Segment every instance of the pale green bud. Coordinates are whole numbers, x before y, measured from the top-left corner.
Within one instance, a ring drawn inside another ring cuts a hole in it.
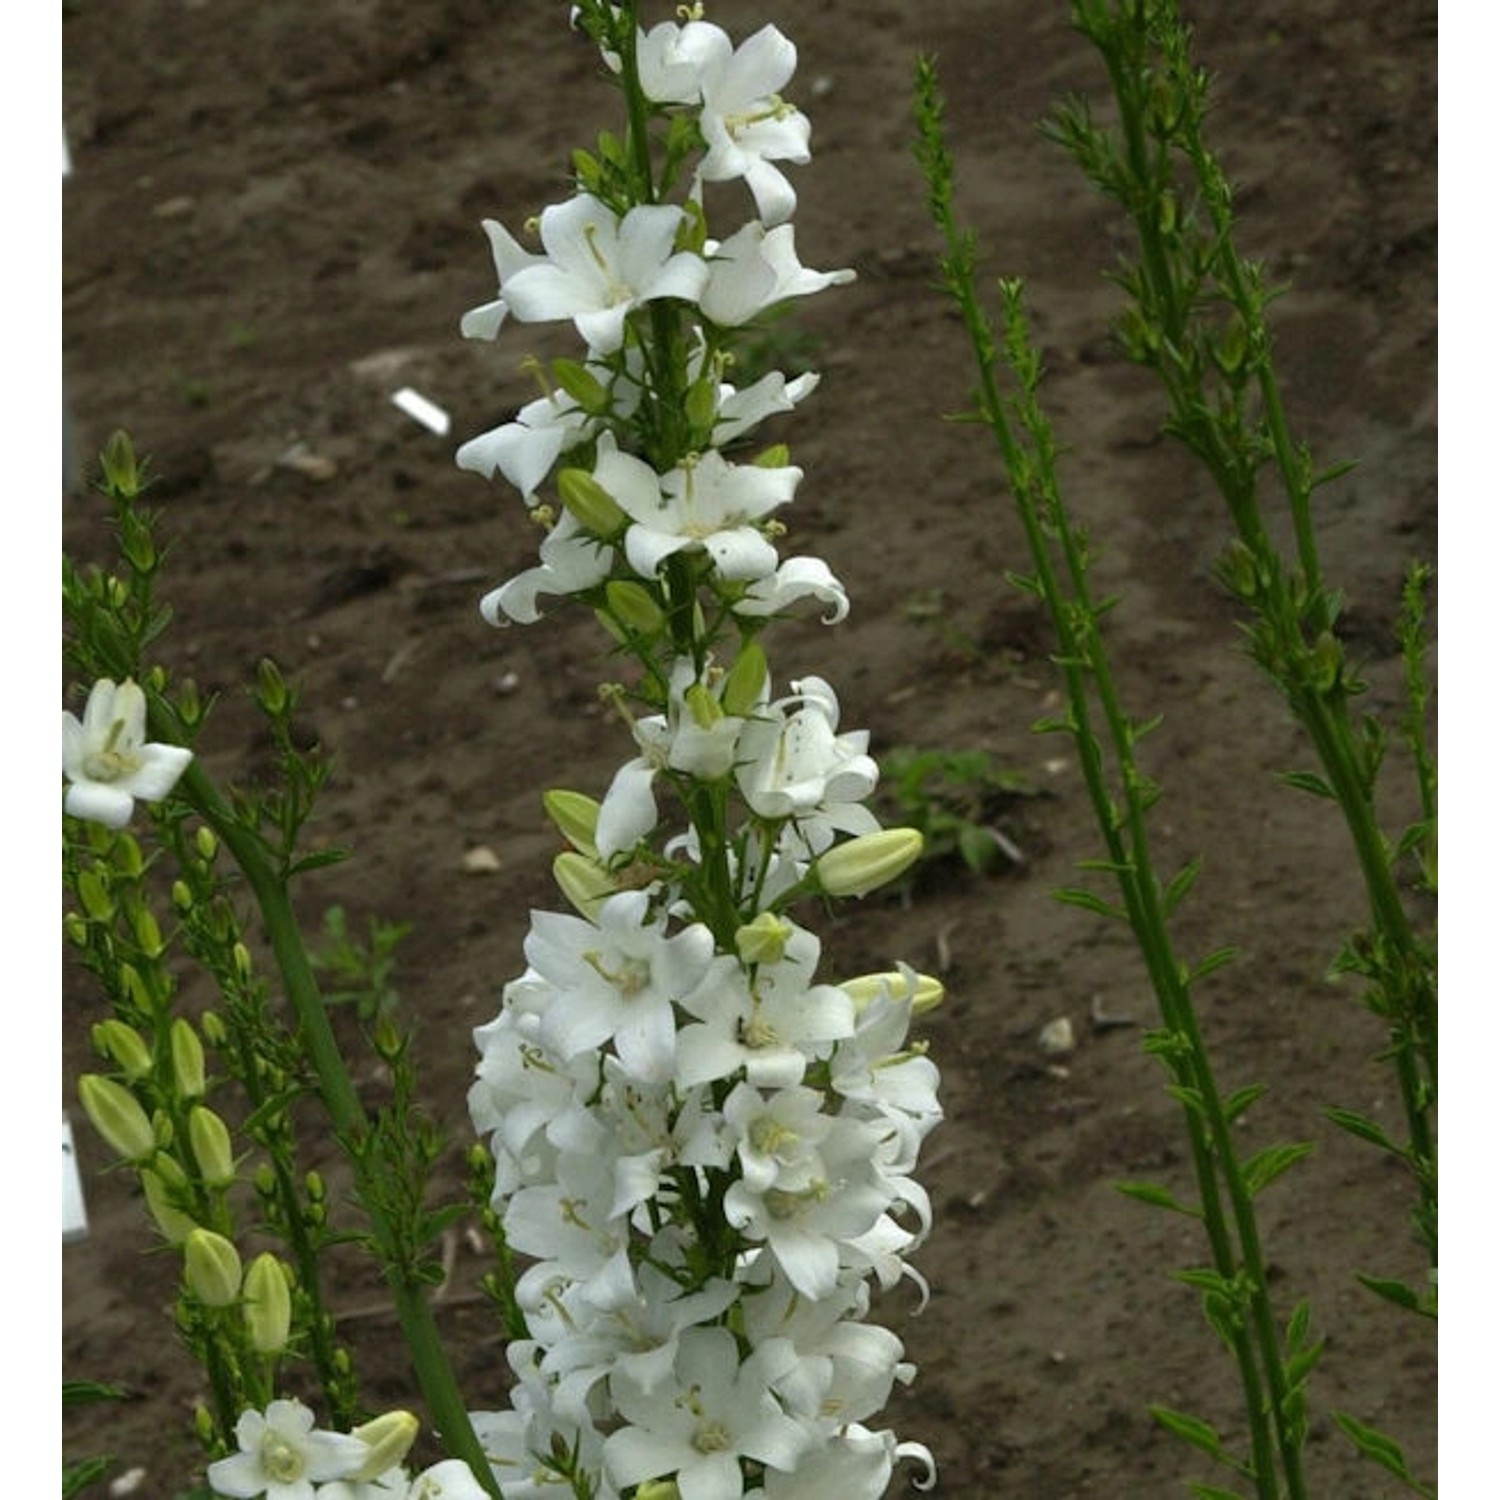
[[[565,789],[553,789],[545,792],[542,799],[545,810],[562,835],[575,849],[591,858],[597,854],[595,839],[600,808],[598,801],[581,793]]]
[[[88,925],[81,913],[70,911],[65,916],[63,922],[63,929],[65,937],[77,947],[83,947],[87,944],[88,936]]]
[[[945,998],[945,987],[937,978],[906,968],[900,970],[866,974],[840,982],[839,986],[853,998],[857,1014],[882,994],[888,992],[895,997],[910,997],[913,1017],[934,1010]]]
[[[253,974],[253,961],[250,953],[244,942],[237,942],[233,945],[232,956],[236,976],[242,984],[248,984]]]
[[[685,397],[684,408],[690,427],[703,434],[711,433],[718,411],[718,382],[707,375],[690,385]]]
[[[235,1167],[230,1133],[223,1120],[208,1106],[196,1105],[190,1112],[188,1122],[188,1136],[194,1159],[205,1184],[214,1188],[228,1187],[235,1179]]]
[[[191,1023],[185,1017],[176,1017],[173,1022],[169,1033],[175,1087],[179,1097],[186,1100],[201,1098],[206,1090],[204,1053],[202,1045]]]
[[[694,722],[701,730],[709,730],[724,717],[724,712],[715,697],[703,683],[696,682],[684,693],[684,700]]]
[[[135,1082],[151,1073],[152,1060],[149,1048],[137,1030],[119,1019],[111,1018],[94,1025],[91,1034],[96,1049],[115,1063],[129,1082]]]
[[[132,879],[139,878],[144,872],[145,865],[139,843],[128,833],[119,833],[111,852],[114,865],[122,873]]]
[[[572,468],[562,470],[557,477],[558,492],[565,506],[588,532],[600,537],[612,537],[621,530],[627,519],[622,509],[592,475],[581,469]]]
[[[109,1146],[123,1159],[138,1164],[149,1161],[158,1148],[150,1119],[132,1092],[119,1082],[100,1075],[86,1074],[80,1077],[78,1087],[80,1101],[92,1124]]]
[[[632,580],[613,580],[606,585],[605,596],[612,614],[637,634],[652,635],[661,630],[666,618],[657,600],[645,586]]]
[[[786,944],[793,932],[793,925],[771,912],[762,912],[750,923],[742,926],[735,932],[735,946],[740,959],[747,964],[772,964],[780,962],[784,955]]]
[[[213,830],[206,825],[200,825],[196,830],[194,836],[195,847],[200,857],[206,862],[212,862],[216,857],[219,846],[219,840]]]
[[[580,913],[591,921],[596,918],[600,907],[606,899],[616,893],[617,887],[611,878],[595,861],[576,851],[565,851],[557,856],[553,863],[554,877],[561,891]]]
[[[93,921],[106,922],[113,919],[115,909],[112,896],[104,880],[96,869],[84,869],[79,872],[77,879],[77,894],[86,915]]]
[[[284,677],[276,663],[270,657],[261,659],[257,666],[257,698],[267,713],[273,716],[283,714],[289,706],[290,697]]]
[[[183,1245],[185,1276],[189,1290],[198,1301],[209,1307],[224,1308],[232,1305],[239,1297],[243,1276],[240,1258],[235,1246],[226,1238],[208,1229],[196,1226],[187,1236]]]
[[[285,1268],[274,1254],[264,1251],[253,1260],[244,1277],[244,1315],[252,1346],[262,1356],[280,1355],[286,1348],[290,1331],[291,1309],[290,1286]]]
[[[923,840],[920,831],[909,828],[891,828],[860,836],[835,846],[817,860],[813,868],[821,891],[833,896],[863,896],[897,878],[915,862],[922,852]]]
[[[185,881],[178,879],[173,882],[171,889],[171,898],[174,908],[180,913],[186,913],[192,910],[193,902],[193,896],[190,888]]]
[[[743,718],[758,706],[768,675],[767,659],[764,650],[758,642],[750,641],[742,648],[726,676],[720,698],[725,714]]]
[[[608,390],[582,363],[564,358],[557,358],[552,361],[551,369],[553,378],[558,386],[564,391],[585,411],[593,415],[599,415],[607,409],[610,403]]]
[[[195,1220],[175,1205],[172,1190],[161,1174],[151,1168],[141,1169],[140,1179],[148,1209],[159,1231],[169,1244],[180,1247],[185,1241],[187,1236],[197,1225]],[[171,1158],[162,1157],[161,1162]]]
[[[100,465],[107,483],[113,492],[125,498],[134,498],[142,489],[141,470],[130,436],[118,428],[111,434],[99,455]]]
[[[354,1476],[355,1481],[371,1481],[403,1463],[420,1430],[418,1417],[407,1411],[398,1409],[385,1413],[353,1429],[351,1435],[362,1440],[370,1451],[368,1457]]]
[[[152,912],[148,908],[142,907],[136,912],[134,923],[136,940],[141,950],[148,958],[155,959],[165,950],[159,926]]]

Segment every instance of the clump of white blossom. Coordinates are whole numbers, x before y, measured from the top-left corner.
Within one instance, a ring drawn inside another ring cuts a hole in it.
[[[906,1259],[929,1230],[930,1203],[914,1175],[921,1141],[940,1117],[936,1069],[909,1034],[914,1007],[935,1003],[941,987],[903,967],[836,983],[819,974],[820,941],[789,914],[807,894],[861,894],[904,870],[920,847],[910,830],[883,830],[867,803],[879,776],[863,731],[843,730],[834,686],[812,675],[775,690],[759,635],[767,623],[806,601],[833,623],[848,613],[846,590],[821,559],[783,552],[786,511],[805,477],[783,448],[761,446],[760,425],[810,396],[818,377],[774,371],[735,383],[742,328],[776,305],[853,279],[799,264],[790,221],[797,199],[782,167],[809,159],[810,122],[782,96],[797,63],[795,46],[772,25],[737,45],[697,9],[639,30],[632,10],[593,4],[574,9],[637,109],[629,139],[576,155],[578,192],[533,221],[540,251],[488,221],[499,295],[463,318],[468,336],[493,339],[507,322],[570,321],[586,347],[581,359],[554,362],[540,399],[459,450],[460,465],[511,483],[545,529],[538,562],[484,598],[492,622],[536,622],[554,597],[589,604],[638,671],[608,693],[629,722],[635,749],[600,798],[555,791],[548,805],[570,845],[556,869],[574,911],[533,913],[524,973],[505,986],[500,1014],[475,1034],[481,1056],[469,1108],[495,1160],[494,1208],[507,1246],[526,1264],[514,1290],[529,1335],[510,1344],[511,1409],[474,1418],[503,1495],[696,1500],[857,1500],[884,1495],[898,1460],[913,1457],[930,1483],[931,1455],[877,1425],[894,1383],[914,1376],[897,1335],[869,1320],[872,1287],[922,1280]],[[717,238],[706,217],[704,185],[744,179],[755,215]],[[661,149],[648,157],[637,135],[647,119]]]
[[[550,601],[574,599],[594,609],[632,673],[605,693],[628,723],[634,750],[599,797],[555,789],[544,800],[569,846],[553,867],[571,911],[533,912],[522,974],[505,985],[499,1014],[474,1034],[480,1055],[469,1111],[492,1157],[494,1222],[522,1269],[511,1290],[526,1332],[507,1346],[508,1408],[470,1413],[490,1474],[452,1458],[413,1475],[405,1465],[417,1419],[395,1411],[347,1434],[317,1429],[311,1409],[284,1398],[241,1414],[234,1452],[209,1464],[208,1486],[227,1500],[476,1500],[494,1487],[505,1500],[879,1500],[901,1459],[915,1460],[919,1487],[934,1482],[929,1451],[877,1425],[894,1384],[914,1377],[898,1336],[869,1319],[873,1289],[924,1283],[907,1259],[930,1229],[930,1203],[915,1175],[922,1140],[940,1118],[937,1070],[910,1034],[913,1016],[941,1000],[941,985],[903,965],[833,981],[820,973],[820,940],[790,915],[804,899],[865,894],[901,874],[921,851],[915,831],[883,828],[867,804],[879,777],[864,731],[843,729],[835,687],[815,674],[775,687],[760,636],[770,622],[803,605],[835,624],[850,608],[845,588],[821,558],[783,551],[786,511],[805,477],[782,446],[762,446],[760,426],[811,396],[819,377],[771,370],[737,380],[746,327],[779,304],[849,282],[853,271],[804,268],[794,245],[795,193],[782,168],[809,160],[810,121],[785,98],[797,50],[773,25],[737,45],[695,5],[646,30],[632,5],[589,0],[571,10],[623,90],[630,128],[574,155],[578,190],[529,224],[536,249],[488,221],[499,294],[462,318],[465,335],[493,340],[507,323],[571,322],[583,357],[536,364],[542,396],[458,450],[459,465],[512,484],[544,531],[536,563],[483,598],[490,622],[537,622]],[[100,680],[81,719],[63,715],[67,811],[122,828],[138,799],[163,799],[191,760],[188,750],[148,742],[141,688]],[[114,1133],[127,1160],[154,1154],[153,1126],[136,1107]],[[741,181],[755,213],[717,236],[704,205],[734,202]],[[238,1258],[232,1275],[211,1305],[228,1306],[241,1294]],[[94,1081],[95,1114],[110,1121],[108,1082]]]

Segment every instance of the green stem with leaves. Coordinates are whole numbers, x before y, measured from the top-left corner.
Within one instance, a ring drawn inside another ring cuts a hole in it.
[[[1054,623],[1069,707],[1066,720],[1046,726],[1072,735],[1108,858],[1087,865],[1114,874],[1123,908],[1082,890],[1059,893],[1078,904],[1130,922],[1158,998],[1164,1028],[1149,1043],[1173,1076],[1171,1091],[1183,1106],[1199,1195],[1198,1207],[1185,1209],[1161,1191],[1151,1200],[1202,1218],[1213,1258],[1213,1273],[1189,1273],[1187,1279],[1204,1289],[1207,1315],[1233,1353],[1240,1375],[1252,1455],[1248,1464],[1233,1460],[1209,1425],[1177,1413],[1157,1412],[1165,1423],[1255,1483],[1262,1500],[1304,1500],[1302,1386],[1311,1362],[1298,1375],[1283,1355],[1253,1203],[1254,1192],[1305,1152],[1303,1147],[1280,1147],[1242,1164],[1232,1138],[1232,1121],[1261,1091],[1251,1088],[1224,1100],[1197,1022],[1190,986],[1231,956],[1220,951],[1191,969],[1177,958],[1168,925],[1169,914],[1193,882],[1195,865],[1164,886],[1155,873],[1146,821],[1157,791],[1139,769],[1135,748],[1151,727],[1130,720],[1120,703],[1098,623],[1109,607],[1092,597],[1086,548],[1057,491],[1052,434],[1035,398],[1041,369],[1025,327],[1019,282],[1002,283],[1006,343],[1003,358],[1018,379],[1020,394],[1007,402],[996,375],[1002,356],[977,294],[975,237],[959,229],[952,205],[953,175],[934,70],[924,61],[918,68],[919,147],[933,215],[944,244],[943,279],[968,331],[978,370],[977,409],[999,448],[1029,545],[1034,573],[1016,581],[1043,600]],[[1114,765],[1113,786],[1106,761],[1106,744]],[[1012,415],[1027,438],[1018,438]]]

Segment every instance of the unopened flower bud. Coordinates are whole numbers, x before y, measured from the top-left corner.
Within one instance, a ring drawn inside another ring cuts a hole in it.
[[[180,1247],[185,1241],[187,1236],[197,1225],[193,1218],[176,1206],[175,1195],[165,1179],[153,1168],[141,1169],[140,1179],[149,1212],[159,1231],[169,1244]],[[167,1162],[171,1158],[161,1157],[160,1162]]]
[[[354,1476],[355,1481],[371,1481],[403,1463],[420,1430],[420,1423],[417,1417],[408,1411],[397,1409],[385,1413],[353,1429],[351,1435],[363,1441],[370,1451],[368,1457]]]
[[[564,358],[552,360],[551,371],[556,384],[586,412],[597,416],[606,410],[611,402],[606,388],[582,363]]]
[[[207,1448],[212,1448],[215,1442],[222,1439],[212,1415],[206,1406],[200,1403],[195,1408],[193,1416],[193,1425],[200,1442]]]
[[[632,630],[641,635],[653,635],[663,627],[666,619],[657,600],[645,586],[632,580],[612,580],[605,586],[605,596],[611,613]]]
[[[239,1297],[243,1276],[240,1258],[234,1245],[226,1238],[208,1229],[196,1226],[187,1236],[183,1246],[185,1275],[189,1290],[198,1301],[209,1307],[224,1308],[232,1305]]]
[[[618,504],[590,473],[581,469],[571,468],[562,470],[557,477],[558,490],[564,504],[587,532],[599,537],[612,537],[621,530],[627,520],[625,514]]]
[[[63,919],[63,929],[66,939],[77,947],[85,946],[88,939],[88,923],[81,914],[70,910]]]
[[[136,941],[142,951],[148,958],[155,959],[165,950],[159,926],[152,912],[148,908],[142,907],[135,914],[134,924]]]
[[[197,853],[206,862],[212,862],[217,856],[219,845],[219,840],[213,830],[206,825],[200,825],[196,830],[194,836],[194,842]]]
[[[695,682],[689,687],[684,695],[685,704],[696,726],[703,730],[709,730],[725,716],[720,704],[708,688],[702,682]]]
[[[99,1052],[114,1062],[129,1082],[135,1082],[149,1075],[152,1065],[151,1053],[143,1038],[135,1028],[115,1017],[95,1024],[91,1032],[92,1041]]]
[[[253,974],[253,962],[250,952],[243,942],[236,942],[233,947],[232,955],[236,976],[242,984],[248,984]]]
[[[76,885],[78,897],[86,915],[92,920],[98,922],[107,922],[112,920],[115,912],[114,901],[106,883],[97,869],[90,868],[79,871]]]
[[[133,498],[141,491],[141,470],[129,435],[118,429],[111,434],[99,456],[100,464],[106,483],[112,492],[124,498]]]
[[[690,385],[684,400],[685,414],[690,425],[694,430],[706,436],[711,435],[718,411],[718,382],[707,375]]]
[[[742,648],[726,676],[720,697],[721,704],[726,714],[743,718],[758,706],[768,677],[768,667],[764,650],[758,642],[750,641]]]
[[[542,795],[544,809],[565,839],[578,851],[592,858],[597,854],[595,839],[600,808],[598,801],[584,794],[566,789],[550,789]]]
[[[130,834],[121,832],[116,837],[112,851],[112,859],[116,869],[130,879],[138,879],[144,872],[145,865],[139,843]]]
[[[747,964],[772,964],[780,962],[784,955],[786,944],[793,932],[793,925],[768,910],[759,914],[751,923],[742,926],[735,932],[735,946],[740,959]]]
[[[185,881],[178,879],[173,882],[171,889],[171,898],[174,908],[180,913],[186,913],[190,911],[193,905],[193,897],[191,889]]]
[[[600,907],[606,899],[616,893],[617,887],[608,874],[595,861],[576,851],[565,851],[557,856],[553,863],[553,875],[561,891],[580,914],[592,921],[596,918]]]
[[[839,986],[853,998],[857,1014],[882,994],[911,999],[912,1016],[921,1015],[937,1007],[945,997],[945,988],[940,980],[904,966],[900,970],[862,975],[840,982]]]
[[[923,847],[923,837],[917,829],[893,828],[862,835],[835,846],[817,859],[814,869],[821,890],[831,896],[863,896],[900,876],[918,859]]]
[[[190,1021],[183,1017],[176,1017],[169,1031],[175,1089],[179,1097],[185,1100],[200,1098],[204,1095],[206,1087],[204,1054],[202,1045]]]
[[[262,1356],[280,1355],[286,1348],[290,1330],[291,1310],[290,1287],[285,1267],[273,1253],[263,1252],[253,1260],[244,1277],[244,1315],[252,1346]]]
[[[260,659],[257,668],[257,684],[256,697],[266,712],[274,717],[286,712],[289,702],[289,695],[285,680],[277,664],[270,657]]]
[[[149,1161],[158,1148],[150,1119],[132,1092],[121,1083],[100,1075],[86,1074],[79,1078],[78,1091],[80,1101],[92,1124],[109,1146],[123,1159],[138,1164]]]
[[[214,1188],[227,1188],[235,1179],[235,1167],[230,1133],[223,1120],[211,1108],[196,1104],[189,1113],[188,1136],[194,1159],[205,1184]]]

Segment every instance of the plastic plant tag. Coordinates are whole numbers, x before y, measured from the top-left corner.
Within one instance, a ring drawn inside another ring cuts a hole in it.
[[[391,399],[393,404],[420,424],[439,436],[446,436],[450,428],[450,417],[446,411],[410,387],[404,387],[394,393]]]
[[[83,1239],[88,1233],[87,1214],[71,1124],[65,1113],[62,1118],[62,1239],[65,1244]]]

